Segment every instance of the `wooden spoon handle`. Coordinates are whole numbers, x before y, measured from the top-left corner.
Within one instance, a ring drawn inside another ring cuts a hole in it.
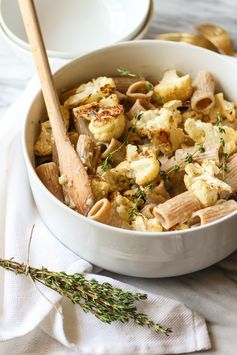
[[[72,146],[67,135],[60,109],[60,104],[54,84],[47,56],[40,28],[33,0],[19,0],[19,4],[28,38],[31,46],[34,59],[40,80],[43,94],[57,150],[58,156],[60,174],[63,178],[62,185],[66,204],[77,211],[85,215],[87,215],[94,203],[94,200],[88,176],[86,171],[79,157]]]
[[[37,70],[40,81],[45,102],[50,121],[53,131],[57,130],[57,133],[64,135],[65,130],[61,114],[59,101],[54,84],[44,43],[43,40],[37,15],[33,0],[19,0],[20,9],[27,34],[31,47],[34,60]]]

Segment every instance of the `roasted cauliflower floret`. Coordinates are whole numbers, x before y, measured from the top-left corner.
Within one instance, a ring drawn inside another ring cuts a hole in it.
[[[142,215],[138,215],[132,223],[132,229],[140,231],[147,231],[162,232],[163,230],[162,226],[161,225],[156,218],[149,219]]]
[[[184,181],[186,188],[194,193],[199,200],[202,206],[206,207],[214,205],[218,199],[218,197],[223,198],[228,198],[232,192],[232,188],[227,184],[215,176],[220,173],[220,169],[215,165],[214,161],[208,160],[204,160],[200,166],[198,163],[193,163],[186,165],[185,170],[186,174],[184,177]]]
[[[217,119],[217,115],[220,114],[223,118],[228,120],[229,122],[233,122],[236,120],[237,116],[237,111],[233,102],[228,101],[224,99],[224,97],[223,93],[219,93],[215,95],[215,106],[211,109],[210,114],[211,122],[215,123]]]
[[[131,201],[127,198],[121,195],[122,194],[117,194],[115,197],[114,202],[117,211],[122,220],[126,221],[128,222],[131,209],[136,208],[136,205]]]
[[[163,103],[164,103],[171,100],[186,100],[190,98],[192,94],[193,90],[192,83],[192,79],[190,75],[186,75],[179,77],[177,74],[176,70],[168,70],[170,71],[166,71],[161,81],[154,87],[154,91],[155,95],[160,96],[162,99]]]
[[[40,133],[34,147],[34,151],[36,155],[41,156],[46,156],[52,154],[52,131],[51,126],[49,120],[40,124]]]
[[[37,140],[35,144],[34,151],[36,155],[41,156],[46,156],[52,154],[52,131],[50,123],[50,121],[48,120],[40,124],[40,133]],[[64,121],[66,128],[67,130],[69,126],[70,114],[69,110],[65,107],[61,105],[60,108]]]
[[[219,93],[215,95],[215,100],[217,108],[218,107],[220,107],[220,111],[221,115],[229,121],[232,122],[234,122],[236,118],[236,115],[237,113],[233,102],[228,101],[224,99],[224,97],[223,93]]]
[[[108,193],[111,191],[110,188],[110,184],[103,179],[99,177],[96,177],[91,179],[91,186],[94,198],[95,198],[95,201],[98,201],[103,198],[107,197]]]
[[[114,106],[118,106],[119,104],[119,100],[117,94],[111,94],[110,96],[103,98],[99,101],[100,108],[101,107]]]
[[[78,119],[83,118],[89,121],[96,117],[100,109],[107,107],[116,107],[119,105],[119,101],[117,95],[113,94],[109,96],[100,100],[89,103],[82,105],[79,106],[73,109],[73,111],[74,117]]]
[[[159,110],[149,110],[142,113],[139,120],[133,119],[133,123],[136,128],[136,132],[140,135],[145,137],[146,136],[150,139],[154,145],[159,146],[160,150],[165,154],[169,154],[173,152],[180,147],[180,146],[184,141],[185,137],[184,133],[182,129],[177,127],[182,119],[181,115],[179,111],[166,108],[163,108]]]
[[[82,84],[76,89],[76,93],[69,97],[64,103],[65,106],[71,108],[84,104],[90,103],[96,101],[97,101],[104,97],[107,97],[112,94],[115,90],[115,84],[112,78],[104,77],[98,77],[98,78],[88,82],[89,83]]]
[[[237,131],[230,127],[226,126],[221,126],[213,125],[210,123],[206,123],[199,120],[195,120],[190,118],[191,119],[187,119],[184,125],[185,130],[189,136],[191,138],[197,143],[202,144],[207,147],[209,146],[218,145],[222,146],[223,152],[230,155],[236,151],[237,135]]]
[[[138,185],[143,185],[151,182],[156,179],[159,173],[160,167],[159,162],[156,157],[155,153],[152,151],[146,150],[140,153],[137,152],[137,147],[129,144],[127,147],[127,151],[126,160],[117,165],[113,170],[120,174],[124,175],[130,179],[134,179]]]
[[[105,106],[99,110],[95,117],[91,121],[89,125],[89,129],[94,136],[97,141],[110,142],[112,138],[119,138],[123,132],[125,127],[125,123],[124,110],[123,106],[119,104],[120,105],[114,106]]]

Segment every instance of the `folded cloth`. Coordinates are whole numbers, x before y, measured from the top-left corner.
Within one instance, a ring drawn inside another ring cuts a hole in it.
[[[40,292],[29,278],[0,270],[0,282],[2,286],[0,290],[0,341],[5,341],[25,335],[35,329],[39,328],[65,346],[62,354],[175,354],[191,352],[210,348],[210,342],[205,321],[201,316],[189,309],[184,305],[174,300],[148,293],[148,300],[137,302],[138,311],[147,314],[153,319],[166,327],[172,328],[173,332],[168,338],[162,334],[157,334],[152,330],[137,326],[131,322],[126,324],[115,322],[110,325],[103,323],[90,314],[85,314],[78,305],[74,305],[68,300],[44,286],[40,285]],[[23,120],[32,97],[39,87],[38,81],[35,77],[29,84],[23,94],[9,110],[0,123],[0,139],[1,143],[0,158],[0,197],[1,203],[0,226],[0,257],[5,258],[14,257],[16,261],[25,262],[31,227],[35,224],[34,234],[30,251],[30,265],[37,267],[45,266],[49,269],[57,271],[64,271],[68,273],[85,272],[91,277],[92,266],[64,247],[52,234],[42,222],[34,203],[28,181],[27,174],[23,158],[20,134]],[[141,292],[145,292],[107,277],[95,274],[93,276],[100,282],[108,282],[116,287]],[[40,353],[40,343],[34,353]],[[50,354],[52,349],[50,347],[46,353]],[[59,312],[59,308],[63,314],[63,318]],[[57,311],[52,303],[58,307]],[[50,302],[45,299],[46,296]]]

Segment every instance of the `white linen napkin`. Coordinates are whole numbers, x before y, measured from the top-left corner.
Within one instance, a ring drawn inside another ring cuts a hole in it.
[[[209,349],[210,343],[205,321],[201,316],[189,309],[184,305],[174,300],[148,293],[148,300],[139,302],[137,306],[139,311],[147,314],[156,321],[167,327],[171,327],[173,332],[169,337],[135,325],[131,323],[126,324],[114,323],[108,325],[103,323],[90,314],[85,314],[78,305],[74,305],[53,291],[41,286],[43,294],[60,308],[64,317],[44,298],[30,280],[24,276],[17,276],[12,273],[0,270],[0,342],[23,336],[38,327],[65,346],[64,354],[177,354]],[[64,247],[50,232],[40,219],[31,194],[23,158],[20,134],[23,119],[32,96],[39,86],[36,77],[29,84],[23,94],[9,110],[0,123],[0,140],[1,144],[0,157],[0,199],[1,203],[0,224],[0,257],[5,258],[14,257],[16,261],[25,262],[31,227],[35,224],[34,234],[30,254],[30,265],[38,267],[44,266],[51,270],[60,271],[64,270],[69,273],[80,272],[88,272],[88,278],[92,276],[92,266]],[[144,292],[110,278],[98,275],[93,275],[100,282],[106,281],[117,287]]]

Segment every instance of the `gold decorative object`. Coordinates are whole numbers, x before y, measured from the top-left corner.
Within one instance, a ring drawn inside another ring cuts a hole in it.
[[[156,35],[156,39],[167,40],[172,41],[183,42],[201,47],[208,49],[215,52],[219,53],[218,49],[215,45],[202,35],[198,34],[188,33],[167,33],[163,34]]]
[[[236,55],[235,54],[233,48],[232,40],[229,33],[227,31],[220,27],[213,24],[205,23],[197,26],[196,25],[196,30],[200,33],[217,47],[220,53],[232,56]]]

